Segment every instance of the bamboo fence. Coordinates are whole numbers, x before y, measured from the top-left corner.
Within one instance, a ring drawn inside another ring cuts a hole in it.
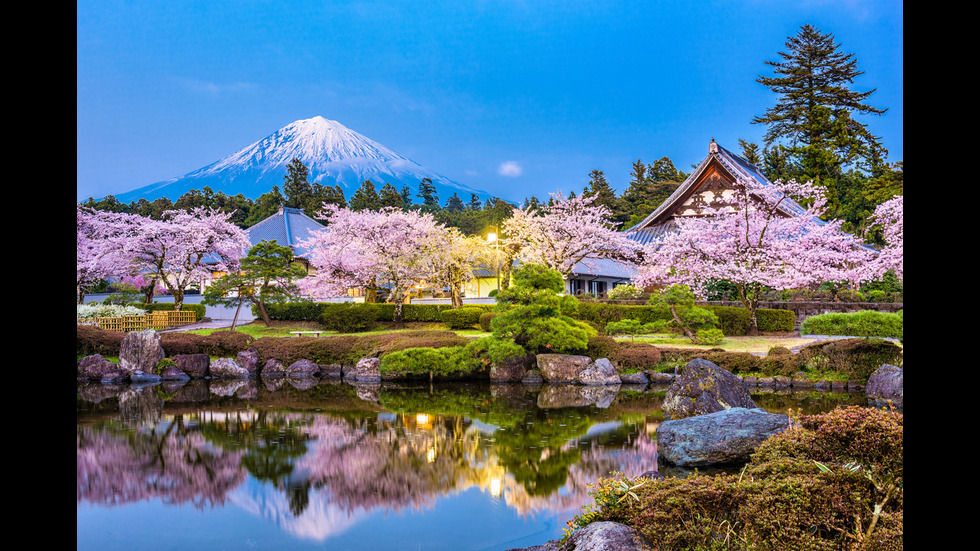
[[[143,315],[126,315],[115,317],[101,317],[76,320],[78,324],[96,325],[101,329],[126,332],[133,331],[140,331],[148,329],[165,329],[196,322],[196,312],[192,310],[182,310],[178,311],[156,311]]]

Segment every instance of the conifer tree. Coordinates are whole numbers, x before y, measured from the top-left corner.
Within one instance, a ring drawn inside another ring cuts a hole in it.
[[[852,89],[853,81],[865,72],[858,70],[854,54],[842,52],[833,35],[824,33],[807,23],[795,36],[787,38],[785,51],[777,52],[781,60],[764,62],[773,69],[773,76],[760,76],[756,81],[779,95],[776,105],[766,110],[765,114],[752,119],[752,124],[764,124],[767,128],[764,139],[767,148],[777,145],[784,151],[790,166],[796,167],[799,172],[779,176],[792,176],[800,180],[811,180],[826,190],[831,216],[836,216],[842,204],[848,200],[843,194],[848,185],[837,182],[847,170],[866,158],[877,145],[878,140],[865,125],[855,119],[854,115],[880,115],[886,112],[865,102],[876,90],[860,92]],[[777,159],[784,155],[772,154]]]
[[[381,209],[381,200],[375,189],[374,183],[369,180],[365,180],[352,197],[350,201],[350,208],[355,211],[370,210],[375,211]]]
[[[405,206],[403,197],[391,183],[385,183],[379,195],[380,207],[391,207],[401,209]]]

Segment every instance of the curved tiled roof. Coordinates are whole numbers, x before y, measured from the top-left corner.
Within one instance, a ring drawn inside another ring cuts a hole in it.
[[[264,240],[269,241],[275,240],[279,245],[288,245],[297,257],[303,257],[310,251],[298,246],[298,243],[311,237],[311,232],[325,229],[325,226],[305,214],[302,209],[282,207],[277,213],[245,230],[245,232],[253,246]]]

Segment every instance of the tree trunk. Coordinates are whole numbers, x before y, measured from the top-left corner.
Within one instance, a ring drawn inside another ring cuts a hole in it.
[[[403,298],[400,290],[393,290],[393,299],[395,307],[393,321],[395,327],[399,328],[403,327],[403,317],[402,312],[403,308]]]
[[[271,319],[268,314],[263,302],[259,301],[255,301],[257,306],[261,317],[262,317],[263,321],[267,327],[271,327]]]

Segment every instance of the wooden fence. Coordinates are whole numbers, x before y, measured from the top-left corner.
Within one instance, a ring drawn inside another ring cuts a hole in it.
[[[117,317],[103,317],[87,319],[78,319],[77,324],[97,325],[101,329],[126,332],[133,331],[140,331],[148,329],[164,329],[177,326],[190,324],[196,322],[196,312],[192,310],[182,310],[178,311],[156,311],[143,315],[125,315]]]

